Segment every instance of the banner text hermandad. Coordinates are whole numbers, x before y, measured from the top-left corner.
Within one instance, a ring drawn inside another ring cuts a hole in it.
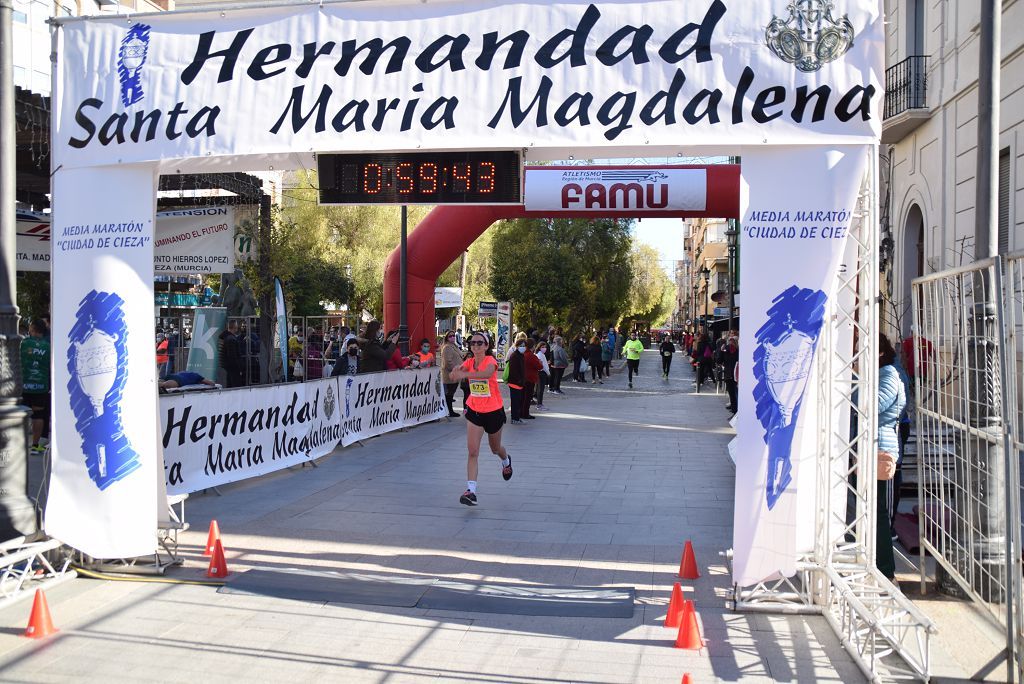
[[[205,168],[230,155],[282,155],[337,148],[341,138],[348,150],[528,149],[540,159],[544,149],[579,149],[643,148],[651,154],[688,145],[872,143],[880,133],[884,40],[882,16],[877,1],[848,0],[840,16],[823,19],[815,60],[793,64],[768,31],[792,23],[784,0],[655,0],[607,3],[555,2],[543,4],[489,0],[477,3],[400,3],[372,1],[231,10],[219,18],[209,13],[146,16],[144,21],[95,19],[62,23],[58,71],[63,98],[56,120],[55,162],[69,168],[118,161],[161,161],[203,157]],[[127,40],[138,54],[131,70],[120,69],[116,55]]]

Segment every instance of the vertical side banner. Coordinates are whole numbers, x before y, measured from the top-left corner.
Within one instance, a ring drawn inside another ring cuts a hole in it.
[[[498,302],[497,307],[497,333],[495,345],[495,355],[498,361],[499,367],[503,368],[507,351],[511,343],[512,305],[510,302]]]
[[[121,167],[56,171],[53,182],[52,378],[52,471],[45,517],[46,533],[95,558],[133,557],[153,553],[156,546],[157,474],[156,373],[152,328],[153,296],[153,244],[157,174],[151,166]]]
[[[275,277],[274,279],[277,325],[277,334],[281,360],[281,376],[286,382],[288,379],[288,321],[282,284],[279,278]]]
[[[734,583],[743,586],[794,573],[797,555],[813,546],[817,443],[813,392],[806,391],[812,380],[827,303],[834,294],[836,276],[872,146],[825,147],[744,148],[742,152],[742,176],[746,198],[742,227],[743,325],[741,330],[734,529]]]

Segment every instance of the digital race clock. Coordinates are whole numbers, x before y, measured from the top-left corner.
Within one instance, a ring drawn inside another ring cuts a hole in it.
[[[328,154],[317,154],[321,204],[345,205],[376,204],[518,204],[522,202],[520,153],[511,151],[483,152],[440,152]]]

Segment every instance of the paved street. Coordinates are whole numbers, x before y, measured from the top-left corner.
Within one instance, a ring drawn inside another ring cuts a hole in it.
[[[502,482],[497,459],[481,454],[480,506],[472,510],[457,503],[465,484],[465,431],[461,418],[377,438],[322,458],[319,468],[302,468],[225,488],[222,495],[193,496],[185,509],[193,529],[182,537],[188,562],[172,578],[201,578],[207,564],[200,556],[210,518],[219,520],[231,570],[296,568],[340,570],[392,577],[433,577],[530,584],[636,587],[638,601],[632,619],[535,617],[307,602],[217,593],[209,586],[76,580],[49,593],[49,601],[60,634],[40,644],[17,636],[27,620],[29,602],[0,611],[0,666],[4,682],[64,681],[73,676],[99,681],[158,681],[521,682],[677,682],[689,671],[696,681],[864,681],[822,618],[738,615],[725,609],[730,577],[720,554],[731,545],[734,470],[725,450],[730,437],[724,395],[692,392],[692,375],[677,354],[671,381],[662,381],[657,354],[647,352],[635,390],[626,390],[623,371],[602,385],[564,383],[566,396],[546,399],[551,410],[522,426],[506,426],[505,439],[516,469],[511,483]],[[703,578],[683,585],[696,601],[707,647],[700,653],[672,649],[675,632],[661,625],[685,539],[692,539]]]

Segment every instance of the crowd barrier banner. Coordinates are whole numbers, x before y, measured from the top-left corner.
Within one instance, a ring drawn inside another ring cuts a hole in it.
[[[426,368],[376,373],[339,378],[341,384],[342,442],[346,446],[360,440],[377,435],[445,417],[447,413],[438,368]]]
[[[54,176],[54,193],[67,199],[60,207],[76,207],[53,212],[54,256],[52,316],[52,467],[44,526],[49,535],[95,558],[122,558],[152,554],[156,548],[157,468],[155,412],[157,396],[152,320],[153,310],[153,245],[156,186],[156,173],[112,166],[98,171],[57,169]],[[117,202],[96,202],[112,185],[120,192]]]
[[[212,391],[185,393],[161,396],[160,408],[165,475],[168,494],[182,494],[262,475],[327,455],[336,448],[341,439],[342,421],[337,378],[330,378],[311,382],[264,386],[220,392]]]
[[[733,563],[733,581],[743,587],[775,577],[794,575],[797,554],[812,551],[816,500],[815,471],[818,437],[814,432],[817,404],[808,388],[815,387],[815,356],[829,298],[834,296],[837,270],[842,258],[869,157],[875,147],[849,146],[831,149],[814,147],[743,148],[742,152],[745,201],[740,269],[745,283],[743,298],[744,324],[740,332],[740,346]]]
[[[223,273],[233,271],[236,259],[236,251],[233,238],[235,229],[234,207],[206,207],[157,213],[154,240],[153,270],[158,274],[172,274]],[[16,269],[22,271],[50,271],[51,247],[53,240],[49,215],[18,211],[16,229]]]

